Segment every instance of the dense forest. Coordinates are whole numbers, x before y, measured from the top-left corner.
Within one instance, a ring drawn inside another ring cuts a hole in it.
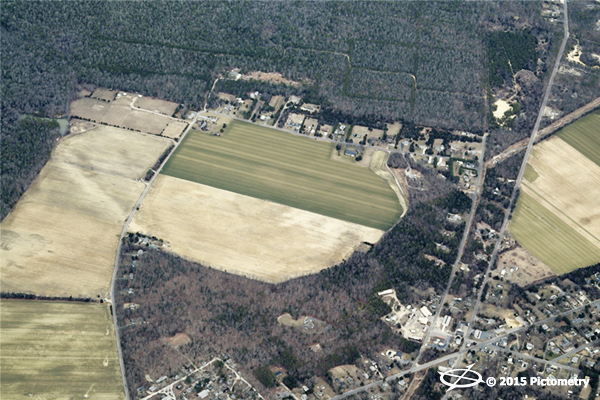
[[[529,36],[553,38],[554,32],[539,15],[539,4],[524,2],[473,3],[455,2],[220,2],[150,2],[141,7],[132,2],[69,2],[5,1],[0,12],[0,38],[3,50],[1,90],[2,98],[2,163],[3,179],[1,217],[5,216],[48,158],[56,134],[46,121],[34,120],[21,123],[21,115],[59,116],[68,113],[68,104],[80,84],[109,87],[175,101],[195,109],[202,105],[215,79],[233,68],[240,68],[242,73],[254,70],[281,72],[286,78],[302,82],[300,87],[220,80],[218,89],[238,93],[250,90],[263,90],[270,93],[299,94],[322,105],[322,114],[345,122],[369,125],[397,120],[423,125],[481,133],[487,129],[488,33],[498,31],[520,32],[530,25]],[[534,112],[524,105],[522,121],[515,126],[515,132],[528,131]],[[525,46],[525,66],[529,67],[529,47]]]

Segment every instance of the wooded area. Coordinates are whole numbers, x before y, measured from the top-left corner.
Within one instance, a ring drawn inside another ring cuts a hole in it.
[[[240,68],[242,73],[254,70],[282,73],[285,78],[303,82],[299,88],[245,81],[220,81],[218,89],[239,93],[255,90],[276,94],[301,94],[308,101],[322,105],[322,114],[348,122],[370,126],[394,120],[481,133],[486,129],[487,32],[501,30],[521,32],[524,26],[534,26],[528,37],[553,36],[554,32],[540,16],[538,3],[388,2],[186,2],[176,4],[158,1],[139,6],[129,2],[26,2],[6,1],[0,12],[0,29],[3,52],[2,81],[2,125],[3,181],[1,214],[3,218],[46,161],[56,135],[45,122],[19,123],[19,116],[25,114],[52,116],[65,115],[78,85],[104,86],[174,101],[195,109],[201,106],[215,78],[233,68]],[[530,127],[534,108],[525,107],[512,132],[503,134],[510,140],[522,136]]]
[[[142,384],[146,373],[161,375],[179,368],[185,361],[179,352],[195,359],[226,352],[248,371],[271,364],[286,368],[289,374],[301,382],[315,375],[325,376],[328,369],[337,365],[354,362],[359,354],[372,354],[384,346],[398,347],[398,339],[379,318],[389,312],[389,307],[376,295],[377,291],[394,287],[402,302],[419,302],[420,298],[415,289],[425,290],[432,287],[440,294],[448,279],[451,263],[456,256],[463,225],[451,225],[445,218],[447,212],[466,212],[472,201],[461,192],[454,191],[428,203],[419,203],[369,253],[357,252],[342,264],[315,274],[276,285],[272,285],[200,266],[164,252],[129,244],[124,246],[119,276],[133,274],[133,279],[118,280],[116,306],[120,326],[131,324],[121,332],[129,387],[133,390]],[[278,324],[277,317],[288,312],[295,318],[305,314],[326,322],[327,326],[321,333],[311,333]],[[163,340],[178,333],[186,333],[192,340],[175,350]],[[446,266],[440,268],[426,258],[424,254],[432,254],[446,261]],[[260,370],[255,374],[246,374],[251,378],[256,375],[257,381],[270,381]],[[448,245],[449,252],[437,251],[435,241]],[[441,229],[457,231],[454,237],[443,236]],[[322,350],[316,353],[309,348],[315,343],[320,343]],[[124,307],[125,302],[138,304],[139,308]],[[137,240],[133,234],[130,243]]]

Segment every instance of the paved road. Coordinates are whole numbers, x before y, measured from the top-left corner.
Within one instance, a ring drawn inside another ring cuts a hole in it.
[[[538,131],[535,142],[539,142],[544,138],[552,134],[566,125],[570,124],[575,120],[599,107],[600,107],[600,96],[589,103],[567,115],[542,129]],[[524,139],[512,145],[499,154],[495,156],[486,162],[486,166],[489,167],[494,165],[509,157],[516,152],[518,152],[526,148],[528,143],[528,139]]]
[[[389,382],[415,372],[418,372],[462,356],[469,351],[478,349],[484,347],[491,347],[496,342],[511,334],[526,330],[532,327],[539,326],[552,321],[557,317],[567,315],[584,309],[585,307],[600,303],[600,299],[579,307],[553,316],[530,325],[509,329],[505,333],[494,338],[477,343],[467,348],[446,355],[420,365],[414,365],[409,369],[388,377],[383,380],[376,381],[364,386],[334,397],[330,400],[340,400],[349,396],[375,387],[379,385],[384,381]],[[547,360],[537,360],[541,362],[547,362]],[[583,348],[582,346],[579,350],[580,352]],[[593,343],[585,345],[588,346]],[[600,339],[596,342],[600,342]]]
[[[574,372],[580,373],[581,371],[580,369],[558,363],[552,360],[544,360],[537,357],[510,350],[511,349],[505,349],[501,347],[493,345],[489,345],[489,347],[495,349],[493,350],[501,351],[506,353],[510,353],[524,359],[537,362],[555,366],[555,367],[565,369]]]
[[[442,310],[442,306],[450,289],[458,266],[462,257],[465,246],[469,236],[470,230],[475,213],[476,212],[479,186],[482,184],[481,180],[483,173],[484,162],[482,160],[484,159],[487,134],[483,136],[481,154],[479,165],[478,176],[476,182],[471,208],[468,219],[467,218],[465,229],[458,251],[457,257],[453,265],[449,280],[445,291],[441,298],[441,300],[436,313],[424,339],[420,350],[415,360],[415,364],[417,364],[421,356],[428,346],[429,339]]]
[[[576,348],[557,357],[551,360],[553,361],[557,361],[563,358],[566,358],[580,352],[586,348],[592,346],[599,344],[600,344],[600,339],[597,339],[584,345]]]
[[[113,319],[117,342],[118,352],[125,393],[127,400],[130,400],[129,390],[128,389],[122,352],[120,336],[120,328],[117,323],[117,315],[115,305],[115,284],[117,277],[122,244],[122,240],[125,235],[134,215],[151,186],[154,181],[159,174],[163,167],[183,140],[198,118],[199,112],[188,126],[181,136],[179,142],[174,142],[175,144],[171,151],[164,160],[146,186],[132,210],[123,228],[119,239],[114,266],[113,277],[111,283],[111,299]],[[137,110],[146,111],[138,108]]]
[[[543,114],[545,108],[553,85],[553,82],[559,67],[569,35],[568,24],[567,1],[564,2],[564,35],[555,64],[550,77],[530,139],[513,191],[503,222],[500,232],[486,271],[484,275],[472,315],[469,323],[469,327],[465,334],[465,338],[469,338],[472,331],[473,324],[480,306],[483,292],[489,278],[489,274],[497,256],[512,209],[518,193],[520,184],[522,180],[527,162],[537,135]],[[467,341],[466,339],[462,346],[463,350],[465,348]],[[456,363],[460,363],[459,359]]]

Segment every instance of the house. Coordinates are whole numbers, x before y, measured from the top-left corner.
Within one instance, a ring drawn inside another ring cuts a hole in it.
[[[357,151],[354,149],[350,150],[352,149],[346,149],[344,154],[348,156],[355,157],[357,155]]]

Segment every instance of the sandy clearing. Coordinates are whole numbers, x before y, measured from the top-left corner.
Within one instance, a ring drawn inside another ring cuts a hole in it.
[[[95,129],[63,140],[56,149],[50,160],[1,225],[2,237],[1,280],[2,290],[10,292],[25,292],[48,296],[75,296],[96,297],[107,293],[112,274],[113,264],[119,234],[124,222],[144,188],[144,184],[137,181],[165,150],[170,142],[166,139],[145,135],[105,126],[100,126]]]
[[[276,110],[278,110],[281,106],[285,104],[285,97],[280,95],[278,95],[272,97],[269,103],[269,106],[273,107]]]
[[[549,278],[556,275],[550,268],[534,256],[519,244],[516,248],[508,250],[499,255],[498,260],[498,268],[492,272],[493,276],[501,276],[501,271],[505,269],[505,279],[520,286],[526,286],[541,279]],[[518,267],[518,270],[509,271],[513,267]]]
[[[393,137],[398,134],[400,133],[402,127],[402,123],[398,122],[394,122],[393,124],[386,124],[387,130],[387,136],[389,137]]]
[[[179,104],[177,103],[163,100],[147,97],[137,97],[134,102],[134,106],[146,110],[157,112],[164,114],[168,116],[172,116],[175,112]]]
[[[159,237],[170,243],[173,252],[187,258],[219,269],[269,282],[279,282],[299,276],[316,272],[336,264],[348,256],[364,241],[372,243],[377,242],[384,232],[379,230],[279,204],[246,196],[177,178],[160,175],[155,181],[130,226],[130,232],[140,232]]]
[[[182,345],[183,345],[187,344],[191,342],[191,339],[187,334],[183,333],[178,333],[174,335],[174,336],[161,339],[164,341],[164,342],[176,348]]]
[[[294,81],[283,77],[281,73],[273,72],[252,71],[245,75],[240,76],[242,80],[255,80],[272,83],[280,83],[286,85],[297,87],[301,85],[301,82]]]
[[[592,236],[597,240],[590,240],[597,245],[600,238],[600,187],[600,167],[558,137],[554,137],[535,146],[535,150],[529,160],[529,164],[540,176],[532,183],[524,180],[525,190],[539,201],[539,196],[552,206],[544,205],[556,215],[581,233],[581,228],[588,232],[586,237]],[[573,225],[579,225],[579,230]],[[564,216],[571,220],[567,221]]]
[[[581,65],[586,65],[580,59],[582,52],[580,47],[577,43],[572,50],[572,51],[567,54],[567,60]]]
[[[163,136],[171,138],[179,138],[182,134],[188,124],[184,122],[180,121],[171,121],[162,133]]]
[[[505,112],[509,110],[511,106],[510,105],[507,101],[500,99],[493,104],[497,107],[493,114],[496,119],[500,119],[504,116]]]
[[[282,325],[291,327],[300,328],[304,325],[304,321],[306,318],[306,316],[299,316],[298,319],[293,319],[293,318],[289,313],[285,313],[283,314],[277,318],[278,323],[282,324]]]

